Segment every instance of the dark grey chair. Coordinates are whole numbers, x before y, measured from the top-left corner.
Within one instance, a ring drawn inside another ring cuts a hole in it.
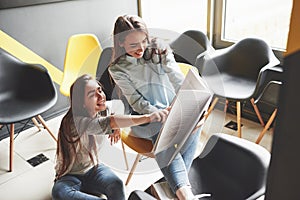
[[[205,146],[199,157],[194,160],[189,174],[189,178],[193,189],[193,194],[203,194],[201,193],[211,194],[211,197],[204,197],[200,199],[219,200],[223,200],[227,199],[234,200],[254,200],[264,195],[266,187],[266,180],[268,168],[270,160],[270,153],[263,147],[247,140],[233,136],[219,133],[211,136]],[[140,197],[145,194],[140,191],[133,191],[128,200],[133,200],[140,199],[149,200],[154,199],[151,197],[147,198],[146,196]]]
[[[194,66],[196,61],[197,59],[198,61],[198,65],[200,65],[201,59],[203,56],[215,50],[214,49],[213,47],[212,47],[208,38],[203,32],[195,30],[188,30],[181,34],[180,36],[170,43],[170,47],[173,49],[174,55],[176,61],[179,62],[190,64]]]
[[[254,104],[256,105],[260,102],[264,103],[274,108],[274,109],[266,124],[263,129],[260,133],[256,141],[257,144],[259,144],[266,132],[270,127],[274,120],[276,116],[277,112],[278,99],[280,90],[282,83],[283,82],[277,81],[270,81],[263,90],[261,94],[256,98],[254,100]],[[259,112],[259,110],[256,111]]]
[[[261,88],[266,78],[266,71],[274,67],[280,63],[267,43],[260,39],[252,38],[246,38],[229,47],[215,51],[214,53],[204,56],[202,65],[198,66],[199,72],[214,93],[216,98],[211,105],[215,105],[219,97],[226,99],[225,112],[229,101],[236,102],[237,124],[238,136],[241,137],[241,102],[244,102],[253,98]],[[212,107],[208,110],[211,111]]]
[[[149,194],[143,191],[139,190],[133,190],[135,191],[131,192],[128,198],[128,200],[158,200]]]
[[[113,99],[113,93],[115,86],[115,85],[109,74],[108,69],[108,68],[111,63],[111,62],[113,51],[112,47],[108,47],[104,49],[103,50],[100,56],[96,73],[96,79],[101,82],[101,83],[103,87],[103,91],[105,92],[107,100],[109,100]]]
[[[36,117],[48,131],[52,138],[56,140],[55,136],[48,127],[40,114],[48,110],[56,103],[57,95],[54,85],[46,69],[40,65],[35,65],[22,62],[2,49],[0,49],[0,124],[5,125],[10,125],[10,156],[9,171],[12,171],[13,165],[13,152],[14,130],[14,124],[26,120],[31,119]]]

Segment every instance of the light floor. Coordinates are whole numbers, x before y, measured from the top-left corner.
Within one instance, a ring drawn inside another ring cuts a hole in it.
[[[56,143],[50,136],[46,130],[38,132],[36,126],[24,131],[15,139],[14,146],[14,163],[13,172],[7,172],[9,159],[9,143],[8,139],[0,140],[0,193],[1,199],[10,200],[51,200],[51,189],[53,184],[54,174],[54,160],[56,147]],[[145,190],[154,182],[162,177],[162,175],[157,166],[153,158],[146,158],[139,163],[136,170],[136,174],[132,178],[126,189],[127,196],[135,189]],[[221,132],[236,136],[236,131],[223,127],[230,120],[235,120],[235,116],[228,113],[226,117],[222,111],[215,110],[209,117],[206,122],[203,131],[199,144],[198,153],[200,153],[202,148],[209,136],[214,133]],[[100,151],[102,161],[111,167],[121,179],[125,182],[128,174],[125,165],[123,154],[121,148],[120,142],[112,147],[107,141],[104,141],[103,147]],[[255,141],[262,128],[260,124],[244,119],[243,118],[242,137],[251,141]],[[33,168],[27,161],[25,161],[41,153],[50,159]],[[260,144],[270,151],[272,139],[272,129],[265,134]],[[46,122],[55,134],[57,133],[62,115]],[[127,154],[130,166],[133,162],[136,154],[127,148]]]

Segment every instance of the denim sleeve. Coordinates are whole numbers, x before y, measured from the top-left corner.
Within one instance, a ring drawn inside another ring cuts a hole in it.
[[[139,93],[137,88],[135,88],[129,77],[127,74],[120,71],[115,71],[111,70],[113,68],[110,68],[110,74],[115,82],[120,88],[122,92],[122,93],[126,98],[128,102],[133,109],[135,111],[141,114],[148,114],[157,111],[158,109],[145,99],[142,94]]]
[[[175,60],[173,53],[170,51],[167,52],[169,53],[162,55],[162,66],[167,74],[169,78],[170,81],[175,89],[176,94],[180,88],[181,84],[182,85],[184,78],[184,76]]]

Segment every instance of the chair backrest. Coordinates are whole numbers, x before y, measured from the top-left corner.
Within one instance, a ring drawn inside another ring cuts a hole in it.
[[[198,191],[194,193],[211,193],[213,199],[256,199],[264,194],[266,182],[267,173],[270,160],[270,153],[263,147],[247,140],[226,134],[216,134],[211,136],[204,148],[199,157],[194,160],[189,174],[191,183],[194,189]]]
[[[14,123],[25,119],[29,116],[33,117],[46,111],[54,105],[57,99],[57,94],[53,83],[50,76],[45,68],[40,65],[25,63],[19,60],[7,52],[0,48],[0,123]],[[26,108],[19,107],[26,104]]]
[[[97,69],[96,76],[97,80],[100,81],[103,87],[103,91],[104,91],[106,95],[106,99],[109,100],[113,99],[112,95],[114,90],[115,90],[115,84],[111,77],[110,76],[108,69],[108,68],[111,63],[113,51],[112,47],[108,47],[104,49],[103,50],[100,56]]]
[[[197,56],[201,55],[199,54],[204,54],[213,50],[213,48],[210,43],[207,37],[203,32],[195,30],[188,30],[183,33],[177,38],[172,42],[170,43],[170,47],[173,49],[174,53],[175,60],[178,62],[187,63],[193,65],[195,64]]]
[[[223,49],[217,50],[212,54],[204,58],[205,65],[199,69],[200,74],[210,74],[209,70],[213,70],[218,69],[218,73],[226,73],[235,76],[249,79],[250,80],[256,81],[260,72],[268,68],[276,66],[280,63],[278,59],[275,56],[272,50],[266,42],[260,39],[254,38],[246,38],[234,44],[229,47]]]
[[[143,191],[139,190],[135,190],[131,192],[128,198],[128,200],[158,200],[155,198],[149,194]]]
[[[260,101],[262,101],[274,107],[277,107],[279,95],[281,84],[282,86],[282,82],[278,81],[270,81],[265,87],[262,92],[255,100],[255,104],[256,104]]]
[[[96,76],[96,74],[99,58],[102,51],[102,48],[97,38],[94,34],[77,34],[73,35],[69,38],[66,50],[64,65],[63,80],[60,87],[60,91],[64,96],[69,96],[70,91],[70,87],[76,79],[78,77],[84,74],[88,74],[94,77]]]

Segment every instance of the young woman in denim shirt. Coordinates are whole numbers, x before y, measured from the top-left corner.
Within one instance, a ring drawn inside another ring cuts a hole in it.
[[[118,17],[115,23],[113,35],[114,43],[113,58],[112,63],[109,68],[109,72],[115,83],[121,90],[122,96],[123,94],[135,113],[140,114],[148,114],[169,107],[172,101],[184,80],[184,76],[181,72],[175,60],[171,49],[166,45],[155,39],[150,40],[146,25],[140,17],[136,16],[125,15]],[[188,177],[188,173],[192,163],[199,139],[200,133],[199,128],[186,142],[180,152],[175,158],[170,165],[166,166],[163,156],[156,156],[156,160],[164,176],[173,192],[180,200],[193,199],[194,197]],[[147,138],[154,143],[163,123],[157,122],[146,125],[131,127],[133,134],[138,137]]]

